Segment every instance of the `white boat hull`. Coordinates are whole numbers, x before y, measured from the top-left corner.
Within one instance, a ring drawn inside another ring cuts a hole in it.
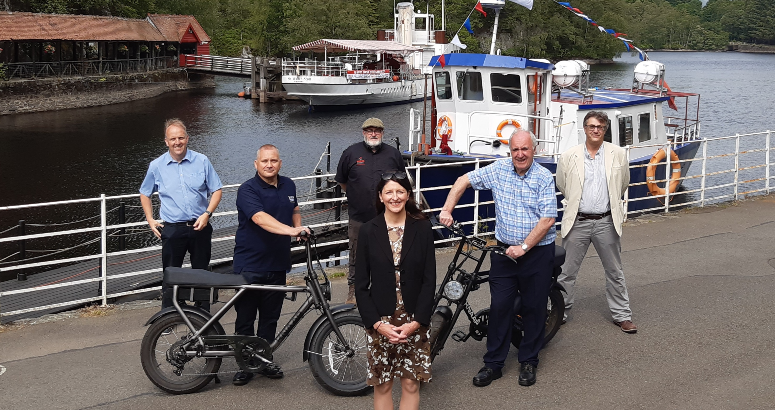
[[[283,86],[289,95],[295,96],[314,106],[375,105],[405,103],[422,100],[424,88],[424,79],[389,82],[354,84],[313,83],[293,81],[293,76],[283,76]]]

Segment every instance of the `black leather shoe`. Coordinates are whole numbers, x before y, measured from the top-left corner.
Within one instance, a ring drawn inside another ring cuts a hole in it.
[[[487,386],[494,380],[498,379],[502,377],[502,373],[500,369],[492,369],[485,366],[479,370],[478,374],[473,378],[473,384],[478,387],[482,387]]]
[[[534,365],[527,363],[521,363],[519,378],[519,385],[524,386],[530,386],[536,383],[536,373],[537,369]]]
[[[263,376],[272,379],[278,379],[283,378],[284,374],[279,366],[273,363],[264,367],[260,372]]]
[[[233,384],[237,386],[241,386],[246,384],[254,377],[254,373],[248,372],[238,371],[234,376],[233,380]]]

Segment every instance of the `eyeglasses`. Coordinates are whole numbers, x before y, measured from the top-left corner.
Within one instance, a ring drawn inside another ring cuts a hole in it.
[[[398,172],[393,172],[383,173],[381,176],[382,180],[388,181],[394,178],[398,180],[406,179],[407,178],[407,174],[405,172],[401,171],[396,171]]]
[[[591,130],[598,131],[602,131],[607,129],[607,126],[605,125],[585,125],[584,127]]]
[[[382,134],[384,130],[380,129],[366,129],[362,131],[366,134]]]

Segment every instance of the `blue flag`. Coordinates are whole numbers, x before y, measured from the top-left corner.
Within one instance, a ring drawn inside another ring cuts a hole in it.
[[[465,22],[464,21],[464,26],[470,34],[474,34],[474,32],[471,27],[470,18],[467,18]]]

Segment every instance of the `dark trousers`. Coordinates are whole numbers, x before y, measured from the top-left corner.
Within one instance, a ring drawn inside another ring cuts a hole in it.
[[[249,290],[234,304],[237,315],[235,323],[235,334],[251,336],[257,335],[271,344],[275,339],[277,323],[281,313],[285,292],[275,291]],[[242,271],[243,277],[252,284],[281,285],[286,285],[286,271],[250,272]],[[254,333],[254,323],[258,313],[258,331]]]
[[[359,232],[363,223],[349,218],[348,227],[349,257],[347,279],[348,285],[354,285],[355,281],[356,252]]]
[[[533,247],[523,256],[517,259],[517,264],[503,256],[491,252],[491,266],[489,278],[491,301],[488,326],[487,344],[487,352],[484,356],[485,366],[495,369],[502,368],[509,351],[515,314],[513,305],[518,291],[521,297],[521,311],[524,334],[519,348],[518,357],[519,362],[538,365],[538,354],[543,345],[548,299],[550,290],[555,244]]]
[[[161,233],[162,247],[162,260],[163,268],[170,267],[181,267],[186,253],[190,253],[190,261],[193,269],[208,269],[211,257],[211,240],[213,229],[210,223],[200,231],[196,231],[193,227],[185,224],[175,224],[165,223]],[[173,306],[172,299],[172,289],[162,282],[162,309]],[[209,312],[209,302],[197,302],[198,306]]]

